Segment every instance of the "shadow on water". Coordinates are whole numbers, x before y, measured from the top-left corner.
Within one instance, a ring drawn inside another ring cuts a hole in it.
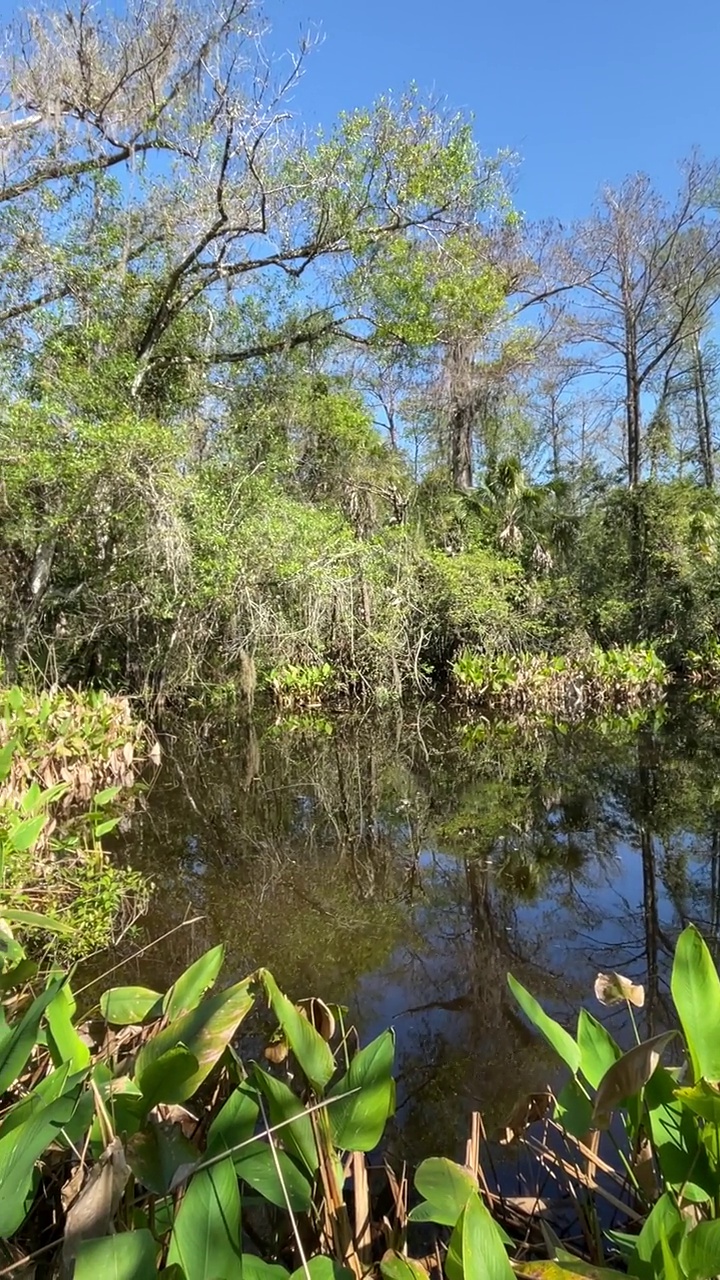
[[[504,981],[509,968],[562,1015],[584,1001],[598,1014],[591,987],[598,969],[617,969],[646,982],[648,1031],[660,1030],[669,1017],[668,974],[674,939],[688,918],[717,938],[720,866],[720,724],[697,706],[666,714],[663,721],[586,723],[575,727],[468,724],[433,707],[388,716],[260,724],[231,731],[208,725],[180,725],[165,746],[165,764],[154,788],[119,840],[120,853],[154,880],[156,890],[144,934],[158,937],[189,914],[204,918],[125,967],[122,978],[161,987],[206,947],[224,941],[228,976],[239,977],[264,963],[294,997],[315,994],[347,1005],[364,1041],[392,1023],[398,1034],[399,1107],[394,1141],[411,1160],[431,1152],[457,1155],[471,1108],[483,1109],[490,1129],[502,1125],[519,1094],[546,1085],[554,1063],[515,1014]]]

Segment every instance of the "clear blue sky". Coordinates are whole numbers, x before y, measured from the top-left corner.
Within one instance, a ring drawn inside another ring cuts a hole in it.
[[[675,187],[676,163],[696,145],[708,156],[720,155],[720,6],[716,0],[699,0],[679,5],[663,0],[557,0],[484,3],[478,0],[290,0],[267,0],[267,13],[274,25],[273,48],[291,45],[301,29],[316,23],[324,35],[324,44],[312,56],[295,104],[309,124],[328,123],[340,109],[368,104],[376,95],[414,80],[423,88],[441,91],[452,106],[474,114],[478,141],[487,153],[507,145],[523,157],[516,188],[516,203],[531,219],[555,215],[567,221],[586,212],[599,185],[643,168],[668,192]]]

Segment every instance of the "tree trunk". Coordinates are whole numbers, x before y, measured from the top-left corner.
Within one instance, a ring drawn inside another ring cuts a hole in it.
[[[639,482],[640,476],[641,448],[641,435],[640,384],[638,373],[637,358],[633,333],[628,333],[625,356],[626,378],[626,414],[628,483],[630,488],[635,488]]]
[[[473,485],[472,454],[473,450],[472,359],[472,349],[467,342],[458,341],[449,348],[446,364],[446,374],[449,392],[449,428],[451,473],[454,488],[461,492],[469,492]]]
[[[699,340],[696,333],[693,340],[693,377],[695,390],[698,442],[705,487],[714,488],[715,478],[712,432],[704,364]]]

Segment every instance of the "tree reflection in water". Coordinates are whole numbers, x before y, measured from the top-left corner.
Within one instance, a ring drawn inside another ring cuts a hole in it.
[[[157,887],[144,933],[158,937],[189,914],[204,918],[126,966],[122,979],[162,986],[203,949],[221,940],[226,944],[228,973],[239,977],[263,963],[295,997],[312,993],[347,1004],[364,1040],[392,1022],[398,1033],[399,1108],[392,1141],[413,1159],[430,1151],[457,1154],[471,1107],[482,1108],[490,1128],[501,1125],[519,1094],[547,1084],[553,1060],[527,1030],[508,999],[505,977],[509,968],[562,1017],[584,1000],[594,1009],[591,986],[597,969],[618,969],[646,982],[648,1031],[655,1033],[668,1020],[667,982],[674,937],[689,918],[717,939],[720,883],[720,723],[697,705],[673,709],[660,721],[550,726],[470,725],[436,709],[236,729],[180,724],[166,744],[164,768],[155,787],[119,842],[119,853],[149,875]]]

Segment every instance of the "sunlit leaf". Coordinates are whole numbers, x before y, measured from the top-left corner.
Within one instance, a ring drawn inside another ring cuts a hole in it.
[[[65,979],[61,977],[51,981],[44,992],[37,996],[26,1011],[21,1020],[8,1029],[0,1040],[0,1096],[5,1093],[10,1086],[19,1076],[26,1064],[35,1045],[39,1026],[46,1009],[62,986]]]
[[[25,820],[14,827],[8,834],[8,840],[13,849],[18,852],[24,852],[33,847],[37,841],[47,821],[47,814],[43,813]]]
[[[47,1007],[45,1016],[48,1024],[48,1045],[56,1068],[63,1063],[69,1063],[71,1071],[79,1071],[89,1066],[91,1058],[90,1048],[81,1038],[71,1019],[75,1011],[75,1002],[71,994],[69,983],[65,982],[57,992],[54,998]]]
[[[141,1024],[152,1021],[160,1017],[162,1013],[162,994],[140,986],[127,986],[110,989],[101,995],[100,1006],[102,1015],[109,1024],[121,1026]]]
[[[582,1139],[586,1136],[592,1127],[593,1105],[591,1101],[576,1078],[572,1077],[558,1094],[554,1115],[554,1119],[573,1136]]]
[[[259,974],[265,988],[268,1001],[295,1056],[307,1079],[314,1088],[321,1091],[329,1081],[335,1069],[333,1054],[328,1044],[311,1023],[279,989],[272,976],[267,970],[261,970]]]
[[[720,1218],[700,1223],[684,1236],[680,1249],[680,1262],[688,1280],[711,1280],[720,1273]]]
[[[270,1264],[255,1255],[243,1254],[242,1259],[242,1280],[289,1280],[290,1273],[283,1267],[277,1264]]]
[[[514,1274],[526,1280],[621,1280],[624,1274],[615,1270],[586,1263],[579,1259],[571,1262],[552,1260],[544,1260],[514,1264]]]
[[[655,1280],[662,1275],[663,1267],[662,1246],[661,1242],[664,1237],[677,1253],[680,1245],[680,1241],[685,1229],[685,1221],[671,1196],[666,1192],[654,1205],[636,1240],[635,1248],[628,1261],[628,1273],[640,1280]]]
[[[170,1022],[196,1008],[203,996],[215,983],[222,967],[225,951],[224,945],[221,944],[207,951],[186,970],[167,992],[162,1003],[162,1011]]]
[[[63,1068],[55,1074],[61,1087],[66,1087],[67,1091],[49,1101],[38,1098],[39,1105],[33,1105],[37,1099],[31,1097],[25,1101],[23,1122],[10,1127],[15,1118],[11,1113],[3,1120],[3,1131],[0,1137],[0,1238],[6,1239],[19,1229],[26,1215],[26,1201],[31,1188],[34,1169],[36,1163],[72,1117],[80,1093],[81,1083],[76,1076],[68,1083],[69,1068]]]
[[[73,936],[73,926],[52,916],[37,912],[5,907],[0,904],[0,913],[4,919],[13,924],[39,928],[50,933],[55,933],[64,937]]]
[[[592,1088],[597,1089],[602,1079],[610,1068],[621,1056],[621,1050],[604,1026],[583,1008],[579,1012],[577,1038],[581,1056],[581,1072]]]
[[[675,1096],[683,1106],[716,1126],[720,1127],[720,1088],[701,1078],[693,1087],[676,1087],[674,1091]]]
[[[173,1047],[182,1046],[197,1059],[199,1069],[175,1090],[174,1101],[181,1102],[191,1097],[219,1060],[240,1024],[254,1004],[249,981],[244,981],[203,1001],[200,1005],[163,1028],[145,1042],[136,1059],[136,1078],[140,1080],[151,1064]]]
[[[665,1068],[658,1067],[648,1082],[645,1093],[645,1103],[650,1122],[650,1132],[657,1162],[666,1186],[682,1193],[685,1200],[700,1203],[714,1196],[716,1180],[710,1166],[707,1153],[701,1141],[698,1126],[693,1114],[685,1108],[679,1098],[675,1080]]]
[[[339,1098],[328,1109],[330,1128],[335,1146],[342,1150],[367,1152],[374,1149],[380,1141],[388,1119],[394,1110],[395,1087],[392,1075],[395,1043],[394,1033],[390,1029],[355,1054],[348,1071],[328,1093],[327,1098]]]
[[[186,1280],[216,1280],[241,1274],[240,1211],[240,1198],[237,1178],[232,1161],[229,1157],[193,1175],[186,1190],[173,1226],[168,1255],[168,1265],[179,1264]]]
[[[454,1229],[449,1243],[445,1266],[447,1280],[466,1280],[470,1277],[481,1277],[485,1280],[512,1280],[514,1273],[507,1256],[503,1242],[492,1218],[476,1191],[468,1200]]]
[[[344,1267],[334,1259],[324,1255],[316,1255],[308,1260],[307,1269],[311,1280],[354,1280],[353,1272]],[[307,1280],[307,1273],[304,1266],[292,1273],[291,1280]]]
[[[247,1084],[241,1084],[233,1092],[223,1105],[209,1127],[207,1139],[207,1155],[213,1156],[232,1149],[249,1140],[254,1134],[259,1114],[259,1105],[256,1093]]]
[[[696,928],[690,924],[681,934],[677,942],[671,978],[671,991],[689,1051],[695,1081],[703,1077],[712,1082],[720,1081],[720,1037],[717,1032],[720,1021],[720,979],[707,946]]]
[[[449,1159],[438,1157],[431,1157],[421,1162],[416,1171],[414,1180],[416,1188],[425,1199],[409,1213],[410,1221],[431,1221],[442,1225],[455,1226],[470,1196],[477,1192],[477,1182],[467,1170]]]
[[[388,1250],[380,1261],[380,1270],[383,1280],[429,1280],[429,1275],[425,1268],[418,1262],[394,1250]]]
[[[580,1066],[581,1055],[578,1044],[566,1030],[546,1013],[535,999],[512,975],[508,973],[508,984],[515,998],[525,1014],[571,1071],[576,1074]]]

